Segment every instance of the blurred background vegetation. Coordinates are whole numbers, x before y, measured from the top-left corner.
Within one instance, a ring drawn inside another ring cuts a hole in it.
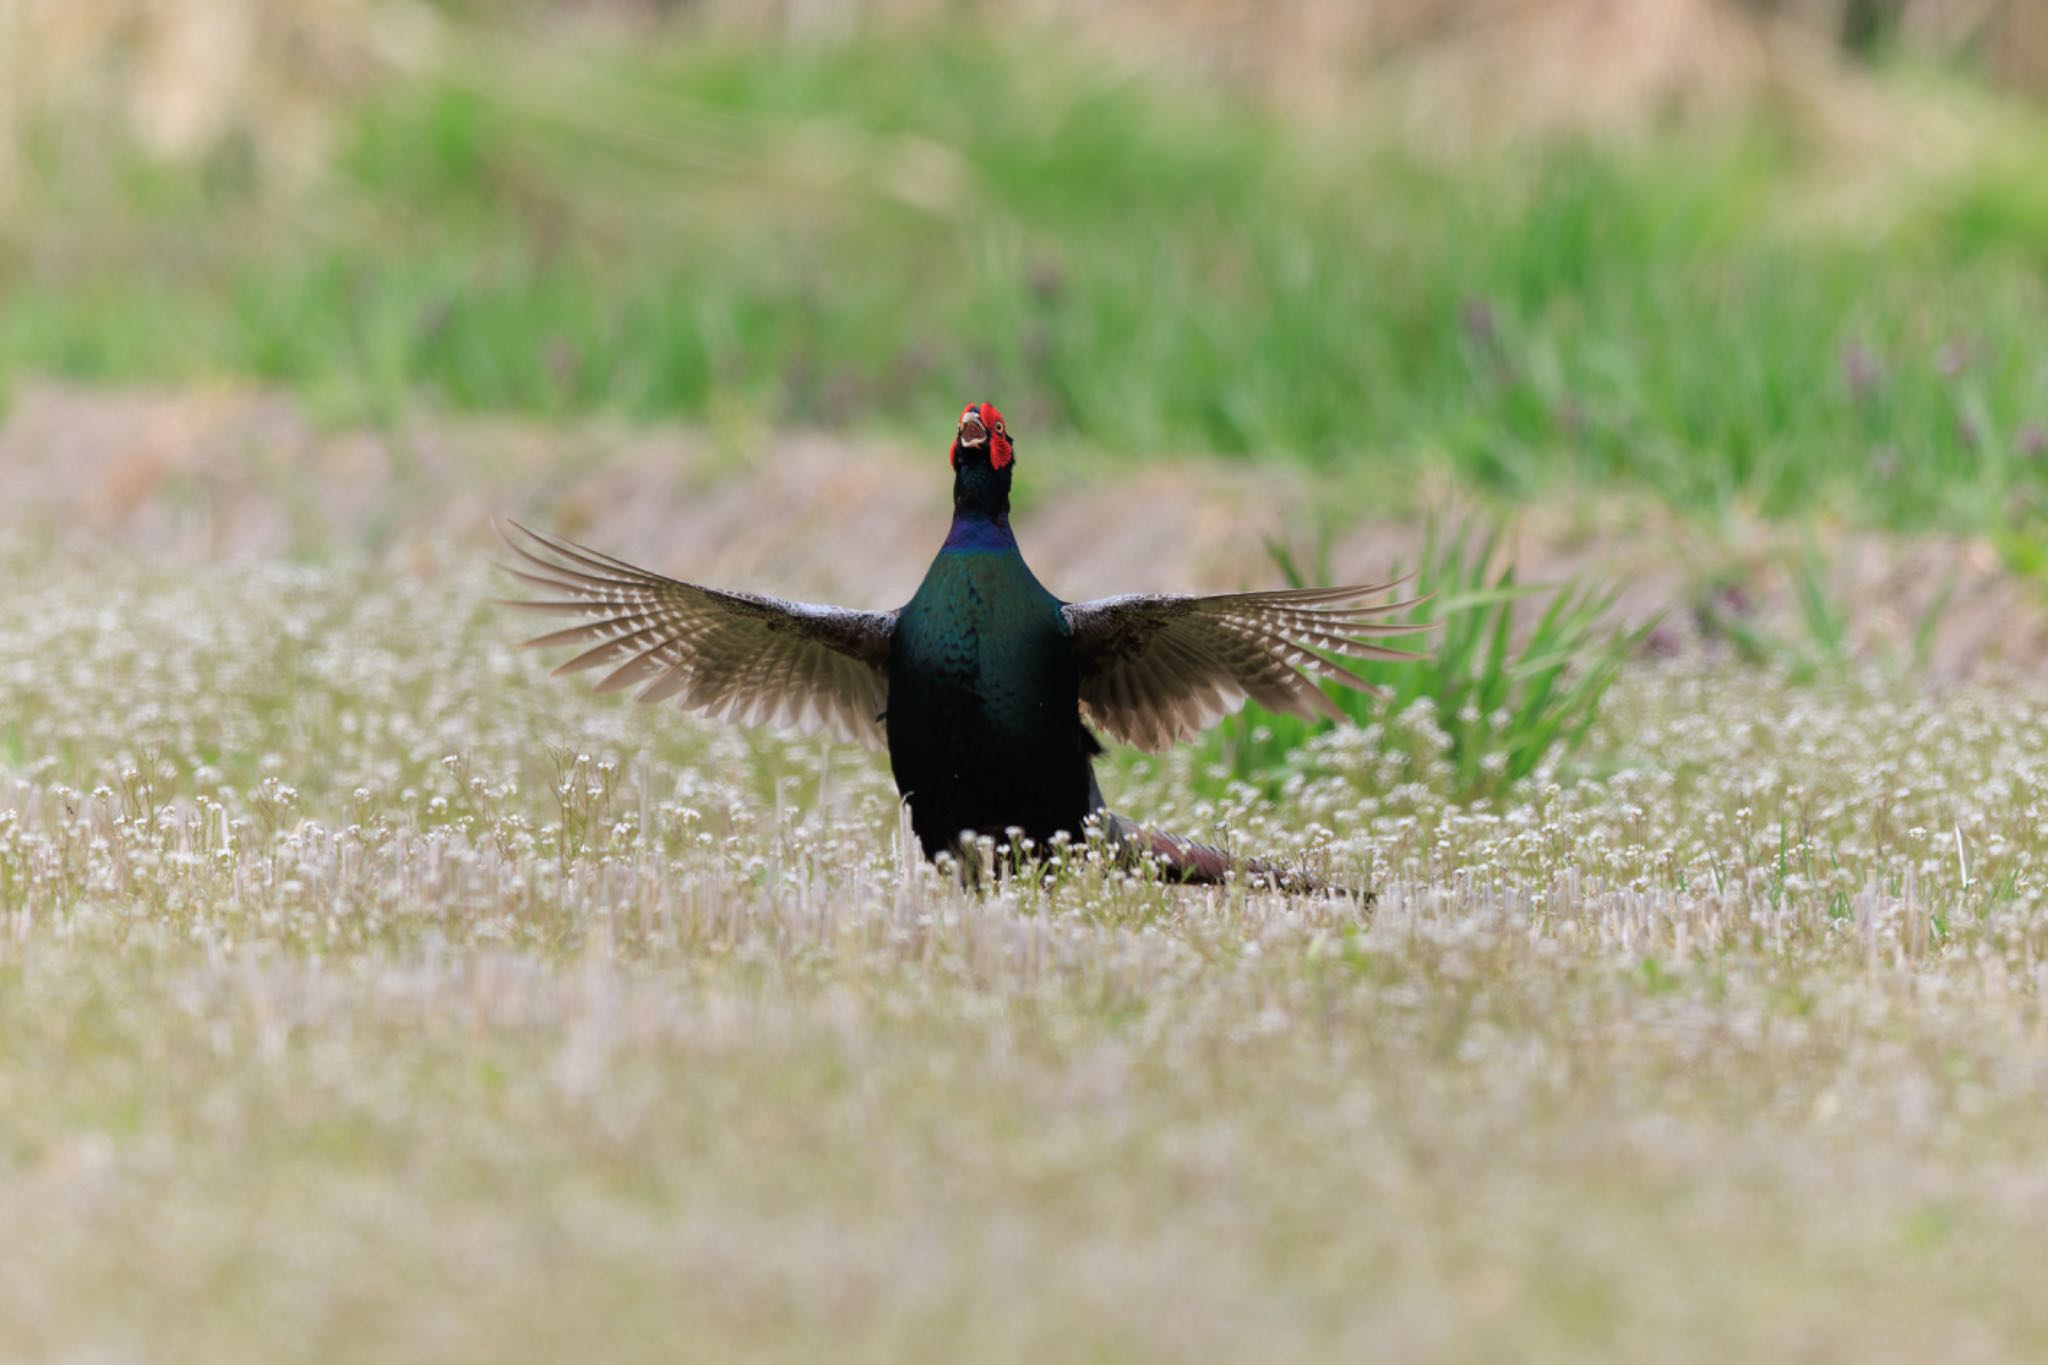
[[[2028,0],[1381,0],[966,3],[950,0],[511,4],[474,0],[11,0],[0,17],[0,376],[291,386],[328,420],[393,422],[428,407],[928,433],[965,394],[994,396],[1026,433],[1108,458],[1191,452],[1291,459],[1396,511],[1443,485],[1504,498],[1612,487],[1648,493],[1687,509],[1998,535],[2020,557],[2048,507],[2048,6]]]

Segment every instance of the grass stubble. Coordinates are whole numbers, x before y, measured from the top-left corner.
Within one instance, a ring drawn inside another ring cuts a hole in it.
[[[1767,670],[1697,658],[1632,662],[1610,696],[1578,772],[1543,769],[1487,801],[1459,806],[1427,706],[1315,742],[1275,802],[1248,785],[1196,802],[1192,751],[1119,764],[1112,799],[1188,831],[1325,857],[1380,888],[1378,907],[1134,882],[1075,854],[1050,885],[1013,881],[979,897],[908,858],[884,767],[853,750],[715,728],[548,681],[469,568],[393,580],[363,566],[210,568],[171,581],[135,563],[13,558],[0,608],[0,1227],[0,1355],[68,1359],[954,1359],[2029,1358],[2048,1344],[2048,1198],[2043,879],[2048,690],[2029,680],[1965,684],[1936,699],[1853,678],[1790,689]]]

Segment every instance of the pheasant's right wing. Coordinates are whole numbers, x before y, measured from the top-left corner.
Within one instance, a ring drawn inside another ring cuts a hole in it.
[[[656,574],[575,543],[512,523],[520,538],[503,537],[524,567],[500,566],[548,596],[504,603],[521,609],[589,618],[525,642],[528,647],[576,644],[586,647],[554,671],[559,674],[608,665],[613,669],[597,686],[599,693],[644,684],[636,699],[649,704],[674,698],[680,707],[728,721],[790,725],[881,747],[884,737],[880,718],[887,705],[889,647],[897,613],[864,612],[703,587]]]
[[[1273,711],[1342,720],[1342,713],[1316,684],[1322,678],[1360,691],[1378,691],[1331,659],[1404,660],[1420,656],[1372,643],[1371,638],[1419,633],[1429,626],[1385,619],[1417,604],[1420,599],[1366,605],[1361,599],[1385,593],[1407,580],[1372,585],[1211,595],[1129,595],[1068,604],[1062,608],[1079,662],[1081,703],[1094,721],[1118,740],[1152,751],[1190,737],[1251,699]]]

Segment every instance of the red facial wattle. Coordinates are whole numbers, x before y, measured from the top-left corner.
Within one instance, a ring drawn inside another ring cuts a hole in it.
[[[987,445],[990,467],[999,471],[1008,467],[1014,456],[1014,448],[1000,412],[989,403],[969,404],[961,415],[959,433],[949,452],[949,458],[956,469],[963,443],[972,446]]]

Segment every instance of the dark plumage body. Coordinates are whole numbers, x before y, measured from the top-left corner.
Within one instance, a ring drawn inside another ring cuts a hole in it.
[[[965,409],[951,452],[955,510],[949,534],[909,604],[893,612],[858,611],[719,590],[664,577],[584,546],[521,529],[528,543],[508,542],[525,565],[508,571],[554,596],[512,605],[581,619],[528,644],[586,646],[556,671],[610,667],[599,691],[638,686],[641,701],[669,700],[717,718],[821,726],[848,738],[884,744],[920,844],[929,857],[956,848],[963,833],[1004,842],[1014,829],[1042,850],[1060,832],[1079,838],[1092,814],[1125,857],[1152,856],[1168,874],[1192,881],[1219,881],[1237,867],[1281,887],[1307,890],[1313,878],[1154,831],[1105,810],[1091,764],[1102,749],[1083,716],[1122,741],[1154,750],[1188,737],[1249,698],[1289,714],[1342,718],[1315,680],[1365,687],[1328,657],[1409,658],[1364,639],[1418,629],[1380,619],[1409,604],[1358,605],[1391,585],[1196,596],[1134,595],[1064,603],[1041,584],[1025,562],[1008,523],[1014,447],[1000,414],[985,402]]]
[[[1040,849],[1060,830],[1077,836],[1091,810],[1093,741],[1080,720],[1078,665],[1059,599],[1042,586],[1024,561],[1006,526],[970,523],[963,533],[959,523],[900,616],[891,642],[886,736],[893,775],[910,808],[912,825],[927,856],[950,848],[963,831],[999,838],[1017,828]]]

